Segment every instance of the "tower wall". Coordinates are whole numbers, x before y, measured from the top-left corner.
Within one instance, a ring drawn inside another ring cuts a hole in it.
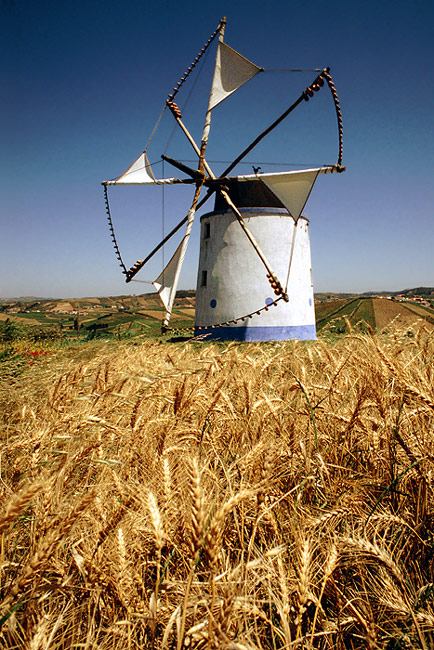
[[[241,208],[242,217],[253,234],[279,280],[285,287],[291,251],[292,239],[295,234],[291,267],[287,291],[290,302],[281,300],[274,306],[242,321],[238,319],[273,302],[276,298],[267,278],[265,268],[239,224],[232,211],[216,211],[203,215],[201,219],[200,253],[196,295],[195,335],[202,335],[207,339],[256,341],[298,339],[305,340],[315,339],[316,335],[309,236],[307,219],[301,217],[296,224],[285,208]],[[209,326],[227,322],[237,318],[237,323],[214,328]]]

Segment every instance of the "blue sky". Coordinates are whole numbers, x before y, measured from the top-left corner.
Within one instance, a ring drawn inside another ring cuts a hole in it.
[[[114,0],[71,2],[4,0],[0,3],[0,43],[3,79],[0,112],[2,151],[0,162],[1,196],[0,297],[31,295],[65,297],[150,292],[150,285],[124,282],[111,247],[100,181],[120,175],[143,150],[168,93],[225,14],[228,19],[225,41],[263,68],[313,68],[330,66],[340,97],[344,121],[344,174],[319,177],[304,212],[310,220],[313,276],[316,291],[364,291],[434,285],[434,181],[434,85],[432,81],[434,6],[432,2],[370,1],[363,3],[317,1],[265,4],[257,0],[233,2],[122,2]],[[230,161],[313,81],[314,73],[265,72],[254,79],[214,111],[207,159]],[[337,150],[336,122],[329,94],[324,89],[301,107],[247,158],[273,171],[279,168],[265,163],[313,165],[336,162]],[[113,188],[110,195],[119,242],[128,266],[144,255],[174,223],[184,216],[192,195],[192,188],[171,188],[164,190],[164,225],[162,221],[162,189]],[[199,140],[214,54],[212,50],[193,89],[193,74],[178,96],[184,121]],[[172,136],[173,120],[167,111],[148,152],[152,163],[165,151],[174,158],[192,159],[192,153],[179,132]],[[198,247],[196,227],[180,287],[195,287]],[[152,281],[161,270],[163,258],[161,254],[137,277]],[[179,240],[163,252],[166,261]],[[240,172],[251,172],[251,164],[240,167]],[[226,166],[212,163],[217,172]]]

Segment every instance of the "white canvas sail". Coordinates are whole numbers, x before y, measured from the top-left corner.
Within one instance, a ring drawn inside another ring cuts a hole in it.
[[[182,240],[171,259],[156,280],[152,282],[158,292],[166,310],[165,320],[163,321],[166,326],[170,318],[176,293],[180,275],[188,244],[195,215],[197,198],[191,207],[187,216],[187,225],[186,232]],[[197,191],[197,196],[200,194]]]
[[[261,179],[268,187],[282,202],[296,221],[298,220],[304,208],[318,174],[318,171],[311,171],[306,173],[303,172],[289,176],[284,174],[265,176]]]
[[[257,66],[222,41],[218,45],[215,70],[210,99],[209,110],[211,110],[253,77],[263,69]]]
[[[176,291],[175,281],[178,268],[180,264],[182,264],[185,254],[184,237],[174,254],[160,275],[152,283],[158,292],[165,308],[167,312],[171,312]]]
[[[130,184],[172,184],[174,180],[173,178],[160,179],[156,179],[154,175],[150,164],[147,157],[146,152],[143,152],[133,164],[120,176],[114,180],[105,182],[107,185]]]
[[[259,179],[264,182],[267,186],[280,200],[288,210],[295,220],[299,218],[309,197],[311,191],[318,174],[321,173],[330,173],[336,170],[332,167],[324,167],[298,171],[294,171],[278,173],[266,173],[246,175],[237,177],[239,181]]]

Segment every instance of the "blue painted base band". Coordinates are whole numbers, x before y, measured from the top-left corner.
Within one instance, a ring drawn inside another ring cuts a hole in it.
[[[299,326],[279,326],[257,327],[217,327],[214,329],[207,329],[195,327],[195,336],[207,341],[215,340],[258,341],[279,341],[292,339],[303,340],[316,340],[316,329],[315,325],[301,325]]]

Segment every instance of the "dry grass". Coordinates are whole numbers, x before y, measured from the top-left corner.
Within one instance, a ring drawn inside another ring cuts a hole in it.
[[[85,361],[57,356],[12,378],[0,391],[3,408],[0,490],[1,576],[0,638],[6,648],[123,650],[189,648],[263,649],[430,648],[434,646],[433,566],[434,374],[434,336],[425,328],[395,331],[384,337],[351,333],[335,342],[230,345],[145,343],[141,346],[87,348]]]

